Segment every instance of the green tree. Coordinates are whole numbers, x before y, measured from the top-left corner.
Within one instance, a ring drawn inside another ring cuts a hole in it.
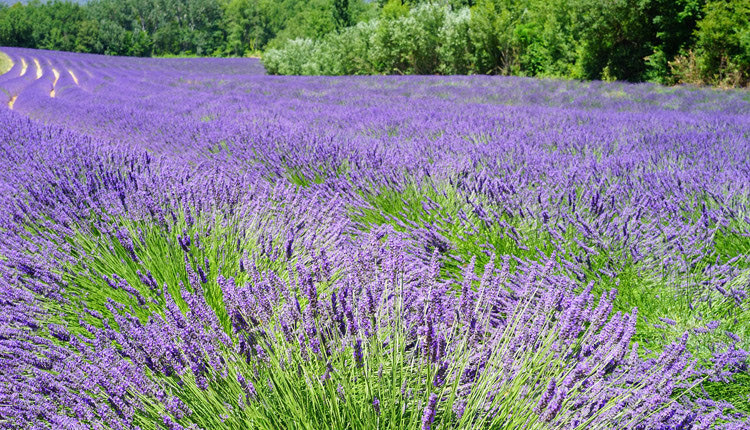
[[[598,0],[584,0],[577,4],[579,16],[586,17],[582,22],[579,55],[576,71],[576,77],[588,79],[614,79],[630,81],[642,81],[646,76],[647,67],[646,58],[653,53],[655,30],[648,2],[643,0],[617,0],[602,2]]]
[[[278,16],[272,9],[268,1],[256,0],[231,0],[224,6],[224,19],[227,36],[225,52],[230,55],[241,55],[258,50],[265,46],[281,27]]]
[[[696,54],[701,75],[705,82],[738,86],[744,86],[750,84],[750,4],[745,0],[715,0],[707,3],[704,9],[705,17],[697,24],[696,39]]]
[[[515,43],[513,35],[517,19],[518,12],[512,2],[507,3],[488,0],[480,0],[472,10],[472,14],[469,31],[474,58],[475,70],[480,73],[505,74],[512,74],[518,71],[518,47]]]
[[[74,50],[78,52],[89,53],[101,53],[103,50],[103,45],[101,39],[98,22],[90,19],[86,19],[81,21],[78,25]]]
[[[352,24],[352,19],[349,7],[349,0],[333,0],[333,7],[334,21],[337,29],[348,27]]]
[[[705,1],[701,0],[650,0],[650,9],[655,30],[654,51],[647,59],[648,69],[648,79],[657,82],[668,83],[672,80],[668,63],[676,57],[694,45],[695,39],[693,35],[697,23],[702,16],[702,11]]]
[[[85,11],[77,4],[55,0],[49,3],[41,4],[31,9],[34,11],[34,30],[37,47],[44,49],[72,51],[75,47],[78,30],[81,22],[85,19]]]
[[[34,40],[32,36],[33,28],[33,22],[28,12],[28,7],[18,3],[0,10],[0,45],[5,46],[9,46],[26,47],[31,48],[35,47]]]
[[[146,31],[137,30],[126,32],[124,45],[125,45],[126,50],[125,54],[129,56],[134,56],[143,57],[152,55],[153,43]]]

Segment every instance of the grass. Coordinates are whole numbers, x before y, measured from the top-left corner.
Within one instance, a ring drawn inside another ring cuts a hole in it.
[[[430,181],[423,184],[412,183],[405,186],[399,191],[385,189],[377,192],[362,193],[364,197],[372,207],[354,215],[354,219],[366,229],[370,226],[389,224],[397,231],[409,233],[419,229],[428,236],[424,249],[429,255],[436,247],[446,258],[444,269],[455,277],[461,273],[461,269],[473,256],[477,258],[476,270],[480,271],[489,260],[492,253],[499,255],[514,255],[520,258],[533,258],[538,257],[537,249],[541,249],[547,256],[551,254],[549,237],[538,229],[536,225],[520,218],[503,214],[502,219],[507,226],[486,223],[454,186],[447,184],[437,184]]]
[[[656,357],[664,347],[687,331],[692,332],[715,320],[721,323],[712,334],[692,337],[688,347],[701,362],[710,359],[715,342],[729,342],[725,331],[733,332],[745,341],[739,347],[750,350],[750,303],[739,304],[716,291],[699,287],[707,279],[703,271],[712,263],[725,263],[736,257],[750,254],[750,238],[735,233],[747,227],[743,225],[718,231],[714,236],[709,254],[688,273],[670,273],[642,263],[634,263],[624,250],[597,250],[598,254],[589,255],[589,264],[580,283],[595,281],[595,291],[602,293],[616,287],[619,294],[614,304],[614,311],[628,312],[634,307],[638,307],[639,317],[634,340],[640,342],[642,355]],[[397,231],[413,234],[417,231],[431,229],[439,234],[426,241],[432,245],[428,252],[438,246],[446,257],[445,276],[456,277],[460,272],[460,268],[472,255],[477,257],[477,269],[483,267],[493,252],[498,257],[509,255],[524,259],[536,260],[550,256],[554,248],[552,237],[531,221],[508,215],[500,218],[506,227],[500,227],[498,222],[490,224],[481,221],[464,196],[452,185],[429,182],[425,184],[409,184],[399,191],[387,190],[377,193],[365,193],[364,198],[373,206],[354,217],[363,227],[390,223]],[[729,401],[739,411],[748,412],[748,378],[739,377],[731,382],[706,382],[704,388],[714,398]],[[584,239],[576,232],[569,229],[563,236],[562,248],[570,255],[586,255],[578,244]],[[603,275],[599,270],[615,261],[620,262],[614,277]],[[732,281],[738,288],[750,280],[750,271]],[[746,261],[739,259],[734,263],[737,268],[748,269]],[[510,228],[517,233],[516,239],[509,235]],[[414,237],[424,243],[424,237]]]
[[[69,285],[65,295],[78,306],[64,305],[50,312],[56,319],[53,323],[65,322],[75,330],[80,312],[84,307],[101,312],[106,311],[106,304],[110,298],[133,308],[135,316],[144,321],[154,312],[163,313],[164,305],[162,286],[176,299],[178,304],[185,311],[185,303],[179,299],[182,285],[190,292],[200,266],[209,282],[203,287],[207,302],[216,313],[228,334],[230,323],[224,306],[222,292],[217,281],[219,277],[234,278],[239,284],[249,281],[247,272],[240,270],[240,260],[257,250],[257,238],[240,227],[237,219],[225,218],[218,212],[208,214],[188,224],[184,213],[178,212],[177,218],[167,226],[152,220],[138,222],[118,217],[103,229],[101,225],[82,229],[68,239],[67,247],[88,258],[76,265],[64,268],[62,275]],[[261,257],[256,259],[260,269],[277,269],[297,259],[275,260]],[[141,296],[123,289],[101,288],[106,285],[105,276],[111,280],[121,278]],[[155,290],[144,283],[142,276],[150,272],[159,288]],[[189,235],[191,244],[185,252],[180,242]],[[84,317],[91,324],[97,324],[92,318]],[[277,245],[284,240],[276,238]],[[120,230],[121,235],[113,233]]]
[[[703,386],[706,391],[712,398],[725,400],[731,403],[737,411],[750,415],[750,374],[746,373],[740,373],[735,375],[732,383],[712,382],[704,382]]]
[[[8,55],[0,51],[0,75],[7,73],[13,66],[14,63]]]

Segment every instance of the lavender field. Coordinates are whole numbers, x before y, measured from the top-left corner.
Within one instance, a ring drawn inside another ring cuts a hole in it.
[[[0,79],[0,429],[750,429],[750,405],[750,92],[481,76],[268,77],[254,59],[140,59],[3,48],[9,69]]]

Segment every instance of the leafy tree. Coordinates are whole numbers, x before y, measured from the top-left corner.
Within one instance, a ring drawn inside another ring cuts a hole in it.
[[[13,46],[33,48],[35,44],[32,37],[33,23],[29,14],[26,6],[17,3],[13,5],[0,10],[0,45],[5,46]]]
[[[705,16],[697,25],[696,38],[696,47],[700,72],[706,82],[733,85],[747,85],[750,80],[750,4],[745,0],[713,0],[706,4],[704,10]]]
[[[336,30],[337,26],[334,20],[333,5],[331,0],[310,0],[306,1],[296,0],[285,0],[290,15],[285,15],[283,27],[276,35],[271,45],[279,46],[285,41],[297,38],[303,38],[320,39],[327,34]]]
[[[145,31],[136,30],[134,31],[129,31],[125,33],[125,38],[124,43],[126,50],[125,54],[129,56],[150,56],[153,48],[153,43],[151,39]]]
[[[101,53],[103,49],[103,45],[101,39],[99,25],[96,21],[90,19],[86,19],[79,22],[76,37],[75,46],[74,50],[78,52],[89,53]]]
[[[278,13],[271,7],[273,2],[261,0],[231,0],[224,6],[224,25],[227,35],[225,52],[230,55],[241,55],[261,49],[269,42],[282,27],[281,20]]]
[[[35,22],[34,27],[36,43],[38,47],[45,49],[71,51],[75,48],[79,24],[85,18],[84,11],[77,3],[57,1],[44,4],[35,9],[34,20]]]
[[[648,79],[666,84],[672,81],[668,64],[674,58],[694,45],[695,40],[693,36],[697,23],[701,19],[705,0],[650,0],[649,5],[655,31],[654,52],[647,58],[648,72]]]
[[[396,19],[407,16],[410,10],[409,5],[404,3],[400,0],[390,0],[382,5],[380,14],[381,18],[386,19]]]
[[[499,1],[481,0],[472,10],[472,18],[470,23],[469,34],[474,54],[474,63],[478,73],[512,74],[518,70],[518,47],[514,42],[514,32],[518,17],[518,12],[511,1],[507,3]]]
[[[352,25],[352,19],[349,7],[349,0],[333,0],[333,7],[334,21],[337,28],[340,29]]]
[[[649,3],[641,0],[616,0],[604,2],[596,0],[583,0],[577,5],[579,15],[585,17],[581,31],[581,43],[577,65],[577,77],[588,79],[597,79],[608,78],[631,81],[642,81],[645,77],[647,68],[645,58],[653,53],[655,31],[653,21],[649,15]]]

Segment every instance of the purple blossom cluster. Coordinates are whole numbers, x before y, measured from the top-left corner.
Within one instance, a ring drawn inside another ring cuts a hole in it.
[[[703,381],[731,382],[735,374],[748,372],[747,341],[725,327],[747,316],[750,257],[750,102],[742,92],[493,77],[266,77],[257,61],[248,59],[134,59],[3,48],[15,64],[0,80],[0,388],[0,428],[248,428],[285,428],[285,392],[309,399],[311,425],[334,428],[343,408],[370,424],[423,428],[626,428],[652,429],[747,428],[747,417],[702,390]],[[679,322],[665,314],[648,321],[629,290],[666,281],[664,301],[684,301],[695,320]],[[645,323],[673,333],[659,344],[639,333]],[[702,314],[719,307],[728,321],[706,321]]]

